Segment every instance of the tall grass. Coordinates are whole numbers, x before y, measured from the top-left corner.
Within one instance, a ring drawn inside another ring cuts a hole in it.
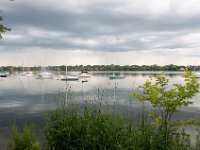
[[[200,150],[200,134],[199,130],[198,130],[195,144],[191,145],[190,135],[186,133],[184,129],[177,127],[177,130],[170,131],[170,139],[168,143],[167,148],[164,146],[163,135],[163,130],[149,119],[147,112],[143,111],[141,116],[141,120],[137,122],[132,122],[119,115],[114,115],[110,113],[103,113],[97,109],[98,110],[91,110],[85,109],[84,113],[73,112],[69,112],[66,108],[64,109],[59,108],[53,111],[47,122],[46,126],[44,130],[44,134],[46,141],[42,146],[38,143],[35,137],[35,133],[32,126],[26,126],[23,130],[19,130],[15,125],[12,130],[12,134],[8,144],[8,150],[38,150],[42,149],[49,150],[65,150],[86,149],[103,150],[107,149],[122,150]]]
[[[124,119],[118,116],[114,116],[107,114],[103,114],[99,111],[92,111],[87,110],[82,114],[75,112],[69,112],[65,110],[57,109],[59,110],[54,111],[51,116],[49,120],[45,129],[45,136],[47,140],[47,144],[49,149],[53,149],[57,150],[64,149],[117,149],[123,149],[130,146],[129,133],[128,127],[125,123]]]
[[[10,150],[39,150],[41,149],[40,144],[36,141],[35,134],[33,126],[28,126],[24,127],[23,131],[21,131],[15,126],[13,126],[12,130],[12,134],[8,143],[7,149]]]
[[[104,114],[100,111],[92,110],[87,110],[87,108],[83,114],[76,112],[69,112],[64,109],[58,109],[53,112],[48,121],[45,129],[45,133],[47,149],[55,149],[53,150],[67,149],[72,150],[77,149],[91,149],[100,150],[111,149],[120,150],[124,149],[131,150],[185,150],[193,149],[191,150],[198,150],[199,146],[199,137],[197,137],[197,142],[196,146],[191,146],[190,137],[183,129],[176,130],[170,132],[170,140],[168,143],[167,149],[164,145],[163,137],[162,136],[164,131],[160,128],[159,128],[149,120],[147,114],[143,114],[142,120],[138,126],[138,122],[132,122],[125,120],[122,116],[110,114],[108,113]]]

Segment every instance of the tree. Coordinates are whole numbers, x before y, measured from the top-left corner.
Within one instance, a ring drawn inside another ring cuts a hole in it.
[[[138,87],[138,89],[132,92],[133,96],[134,96],[140,101],[147,101],[151,103],[153,107],[154,107],[158,108],[160,113],[158,114],[154,114],[152,115],[154,120],[155,121],[159,124],[158,127],[162,132],[161,131],[163,140],[162,138],[163,149],[171,149],[168,147],[170,140],[170,136],[173,129],[172,128],[174,122],[177,123],[176,121],[171,121],[172,117],[175,112],[179,112],[181,106],[187,106],[192,103],[191,99],[199,90],[199,84],[196,80],[195,76],[187,69],[182,69],[184,72],[183,76],[185,80],[184,79],[185,83],[184,85],[180,84],[173,84],[172,88],[169,87],[169,79],[166,78],[164,74],[161,75],[156,78],[155,82],[153,82],[153,79],[147,80],[144,85]]]
[[[7,27],[2,24],[3,18],[4,17],[0,16],[0,39],[2,39],[2,35],[1,34],[7,31],[10,31],[11,29]]]
[[[2,22],[3,22],[3,16],[0,15],[0,39],[2,39],[2,33],[7,32],[5,31],[10,31],[11,29],[5,26],[4,26]],[[14,0],[10,0],[12,1]],[[1,12],[1,11],[0,10],[0,12]]]

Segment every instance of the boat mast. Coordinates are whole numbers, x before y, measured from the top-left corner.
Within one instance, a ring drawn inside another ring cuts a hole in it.
[[[65,107],[67,107],[68,95],[68,90],[67,77],[67,64],[66,66],[66,93],[65,97],[66,95]]]
[[[66,67],[66,79],[67,77],[67,65]]]

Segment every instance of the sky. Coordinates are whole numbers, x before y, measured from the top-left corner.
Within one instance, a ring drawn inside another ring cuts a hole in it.
[[[54,65],[104,65],[108,64],[131,65],[153,65],[151,64],[164,65],[172,64],[179,65],[200,65],[200,0],[106,0],[17,0],[13,1],[5,0],[0,0],[0,13],[4,18],[3,23],[12,29],[12,30],[3,34],[3,39],[0,40],[0,66],[10,65],[21,66]]]

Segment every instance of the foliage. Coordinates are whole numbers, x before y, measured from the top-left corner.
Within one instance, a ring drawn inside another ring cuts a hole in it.
[[[70,113],[64,110],[57,110],[53,112],[48,122],[47,126],[45,130],[45,136],[47,140],[47,144],[49,149],[53,149],[57,150],[64,149],[102,149],[122,149],[126,147],[131,146],[130,140],[128,134],[128,129],[124,121],[121,117],[117,116],[113,116],[108,114],[103,114],[97,111],[85,111],[83,115],[75,112]]]
[[[161,66],[155,65],[144,65],[140,66],[136,65],[127,65],[123,66],[117,65],[111,64],[113,65],[88,65],[84,66],[82,65],[68,66],[68,71],[80,71],[84,72],[93,71],[180,71],[181,68],[185,68],[186,67],[191,71],[200,71],[200,66],[177,66],[172,64],[170,65]],[[36,66],[32,67],[28,66],[27,67],[23,67],[17,66],[19,67],[13,66],[2,66],[2,70],[7,71],[27,71],[25,70],[32,71],[37,71],[41,70],[41,66]],[[48,66],[48,69],[52,71],[65,71],[66,67],[67,66],[62,65],[60,66]],[[142,75],[142,72],[141,73]]]
[[[196,131],[197,132],[196,137],[196,141],[195,146],[196,150],[199,150],[200,148],[200,131],[198,127]]]
[[[49,120],[45,129],[46,145],[46,149],[52,149],[56,150],[63,149],[95,149],[99,150],[106,149],[114,149],[119,150],[124,149],[131,150],[162,150],[166,149],[163,143],[163,138],[164,130],[160,130],[157,126],[153,125],[143,113],[142,120],[137,127],[136,122],[128,122],[119,116],[114,116],[110,114],[103,114],[98,111],[91,111],[86,110],[82,115],[76,112],[70,112],[70,113],[63,109],[58,109],[53,112]],[[178,132],[169,132],[174,136],[170,135],[170,142],[166,143],[170,145],[168,145],[167,149],[179,150],[183,150],[198,149],[199,143],[199,139],[196,146],[191,146],[190,139],[189,135],[184,131],[186,130],[182,129]]]
[[[7,27],[2,24],[3,18],[4,17],[0,16],[0,38],[1,40],[2,36],[1,34],[7,31],[10,31],[11,29]]]
[[[38,144],[35,138],[35,133],[33,127],[34,126],[28,126],[24,127],[23,131],[21,133],[20,131],[15,125],[12,130],[12,134],[8,143],[7,148],[9,150],[39,150],[41,149],[39,143]]]
[[[195,76],[187,69],[183,69],[184,73],[183,77],[184,77],[185,84],[184,85],[180,84],[174,84],[172,88],[169,87],[169,79],[166,78],[164,74],[161,75],[157,77],[155,82],[153,82],[153,79],[147,80],[144,85],[140,86],[139,87],[137,92],[137,90],[132,92],[133,95],[140,101],[147,101],[151,103],[153,107],[155,107],[159,109],[161,115],[155,114],[151,114],[150,116],[153,120],[152,124],[157,127],[158,131],[159,132],[161,137],[161,141],[160,142],[163,147],[158,148],[161,149],[175,149],[173,142],[179,138],[183,138],[185,141],[184,145],[185,144],[187,143],[189,134],[188,136],[183,129],[178,131],[179,127],[175,128],[174,125],[180,125],[178,121],[171,121],[172,117],[175,112],[179,112],[181,106],[187,106],[193,102],[190,100],[199,90],[199,84],[196,80]],[[184,122],[183,120],[180,122]]]
[[[11,29],[2,24],[3,20],[3,16],[0,15],[0,39],[2,39],[2,33],[7,32],[5,31],[10,31]],[[13,1],[15,0],[11,0],[9,1]],[[0,10],[0,12],[1,12],[1,11]]]
[[[185,68],[185,66],[180,66],[174,65],[172,64],[163,66],[153,65],[144,65],[140,66],[136,65],[123,65],[125,66],[110,64],[112,65],[85,65],[87,66],[80,65],[72,66],[68,66],[68,71],[80,71],[84,72],[91,71],[180,71],[181,68]],[[56,70],[65,71],[65,66],[50,66],[48,67],[52,70],[58,71]],[[190,70],[196,71],[200,70],[200,66],[188,66],[186,67]]]

